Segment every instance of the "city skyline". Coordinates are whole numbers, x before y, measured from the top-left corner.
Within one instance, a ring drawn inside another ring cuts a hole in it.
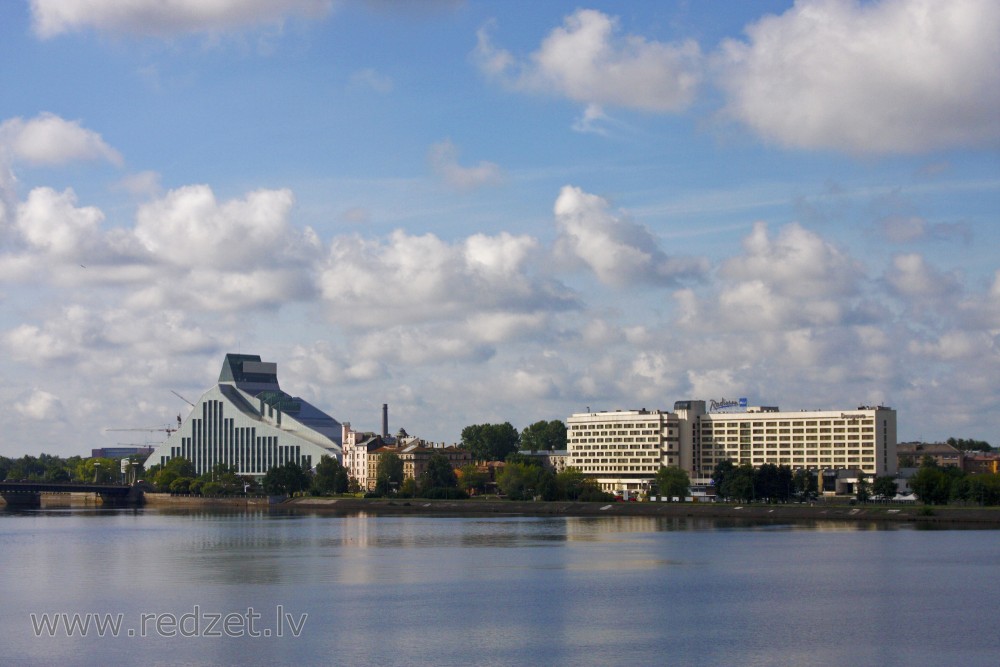
[[[379,430],[382,404],[389,404],[391,425],[435,442],[456,442],[466,424],[509,421],[518,428],[585,410],[670,409],[675,400],[738,398],[791,411],[883,404],[898,411],[899,441],[974,438],[1000,445],[1000,227],[1000,4],[914,0],[728,3],[554,2],[239,0],[116,3],[110,0],[36,0],[0,4],[0,364],[6,413],[0,455],[82,453],[126,439],[104,429],[172,425],[193,400],[214,384],[221,355],[248,352],[277,363],[284,386],[357,430]]]

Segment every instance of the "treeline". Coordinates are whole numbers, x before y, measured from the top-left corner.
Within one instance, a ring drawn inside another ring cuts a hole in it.
[[[989,452],[993,451],[993,447],[988,442],[979,440],[969,439],[964,439],[951,437],[945,442],[949,445],[963,451],[970,451]]]
[[[737,465],[727,460],[717,464],[713,470],[712,481],[718,498],[746,502],[782,503],[815,499],[819,493],[817,472],[809,470],[793,470],[787,465],[764,464],[756,468],[748,463]],[[890,498],[895,497],[897,490],[895,478],[890,476],[882,476],[869,480],[862,474],[856,486],[856,497],[863,502],[875,497]]]
[[[235,496],[247,494],[290,495],[302,492],[308,492],[318,495],[328,495],[352,491],[346,470],[336,458],[323,456],[313,472],[291,461],[270,469],[260,481],[250,475],[238,475],[235,467],[222,463],[216,464],[212,470],[201,475],[196,475],[193,463],[182,457],[173,458],[163,465],[153,465],[147,473],[147,483],[156,491],[169,493],[208,496]],[[356,482],[353,491],[357,490]]]
[[[931,457],[925,457],[922,464],[908,484],[918,499],[927,504],[940,505],[952,503],[972,503],[983,506],[1000,506],[1000,473],[985,473],[969,474],[955,466],[940,467]]]
[[[130,482],[138,478],[137,474],[141,476],[141,457],[130,457],[130,464],[127,472],[121,472],[121,460],[117,459],[75,456],[64,458],[43,453],[38,456],[25,455],[19,458],[0,457],[0,481],[61,482],[95,483],[108,484]]]
[[[466,426],[461,432],[461,440],[459,446],[470,451],[474,460],[485,461],[505,461],[508,456],[521,450],[538,451],[565,450],[567,446],[567,430],[565,424],[559,420],[546,421],[542,420],[527,426],[519,433],[511,423],[493,424],[489,423]]]

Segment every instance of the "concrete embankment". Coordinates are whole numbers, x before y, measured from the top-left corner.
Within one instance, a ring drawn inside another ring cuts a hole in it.
[[[283,509],[340,512],[363,512],[375,514],[483,515],[588,516],[634,516],[676,518],[692,518],[777,523],[831,521],[870,522],[907,522],[930,525],[961,524],[986,528],[1000,528],[1000,509],[986,508],[930,508],[920,505],[866,505],[854,506],[829,503],[776,505],[739,505],[724,503],[621,503],[542,502],[495,500],[452,501],[413,499],[404,500],[300,497],[287,500],[276,507]]]

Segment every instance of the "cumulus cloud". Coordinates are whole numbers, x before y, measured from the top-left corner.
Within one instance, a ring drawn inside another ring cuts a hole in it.
[[[940,272],[930,265],[922,255],[916,254],[897,255],[893,260],[891,269],[887,272],[886,279],[891,288],[896,294],[911,299],[915,302],[923,302],[956,297],[960,294],[960,282],[957,276]]]
[[[581,103],[619,107],[658,112],[674,112],[684,109],[692,102],[699,83],[702,57],[698,44],[691,40],[674,45],[649,40],[637,35],[621,35],[617,19],[595,10],[579,9],[566,17],[562,26],[554,29],[542,42],[539,49],[523,60],[493,45],[488,26],[478,30],[475,57],[483,73],[499,78],[513,88],[534,92],[555,93]]]
[[[656,284],[671,284],[682,278],[698,277],[707,270],[707,261],[694,259],[669,258],[659,247],[658,243],[648,229],[625,218],[614,215],[605,199],[573,186],[564,186],[554,206],[555,219],[559,234],[554,251],[562,261],[581,262],[590,268],[601,282],[618,287],[641,283]]]
[[[328,15],[334,4],[333,0],[173,0],[169,2],[157,0],[31,0],[33,28],[36,35],[44,40],[65,33],[91,28],[104,32],[145,35],[170,35],[203,32],[218,32],[244,29],[252,26],[280,24],[289,16],[318,17]]]
[[[18,207],[16,226],[24,240],[34,249],[71,259],[81,257],[99,242],[100,227],[104,217],[103,213],[95,207],[76,208],[76,195],[71,189],[60,193],[46,187],[32,189],[27,200]]]
[[[285,264],[316,247],[315,239],[292,228],[289,218],[295,200],[290,190],[256,190],[239,199],[219,202],[210,187],[203,185],[193,185],[170,191],[164,197],[141,206],[136,215],[135,235],[151,253],[179,266],[248,270],[260,264],[267,265]]]
[[[800,0],[781,16],[768,16],[746,27],[747,41],[728,40],[722,44],[718,78],[729,97],[727,112],[767,140],[792,148],[843,150],[860,154],[909,153],[961,146],[998,145],[1000,137],[1000,39],[1000,5],[992,0],[884,0],[873,3],[845,2],[837,0]]]
[[[9,119],[0,124],[0,154],[6,152],[10,159],[37,166],[59,165],[81,160],[105,160],[119,166],[123,163],[122,156],[104,141],[100,134],[82,127],[79,121],[69,121],[50,113],[43,113],[29,120],[18,117]]]
[[[15,410],[23,416],[33,420],[44,421],[60,418],[63,411],[61,400],[54,394],[35,388],[31,394],[22,401],[16,402],[14,406]]]
[[[723,262],[718,271],[720,278],[713,293],[706,298],[689,289],[677,292],[678,323],[686,327],[719,331],[786,331],[803,327],[829,327],[864,318],[853,300],[865,275],[860,264],[818,235],[795,224],[786,225],[775,238],[770,235],[766,223],[757,223],[743,242],[743,254]]]
[[[348,325],[367,326],[457,319],[478,311],[531,312],[550,309],[560,310],[576,306],[575,297],[562,285],[531,273],[529,260],[539,252],[538,243],[532,237],[503,234],[492,236],[478,234],[451,245],[431,234],[414,236],[398,230],[384,241],[363,239],[354,235],[333,239],[328,259],[318,279],[323,298],[332,308],[338,322]]]
[[[449,185],[459,189],[471,189],[488,185],[495,185],[501,182],[503,177],[500,167],[495,163],[484,161],[475,166],[469,167],[463,167],[458,162],[458,149],[449,139],[432,146],[429,152],[429,160],[433,171]]]

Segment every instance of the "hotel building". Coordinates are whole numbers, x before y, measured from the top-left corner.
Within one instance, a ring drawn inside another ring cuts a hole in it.
[[[756,467],[767,463],[817,471],[860,470],[869,475],[895,475],[897,471],[896,441],[896,411],[883,406],[862,406],[853,410],[783,412],[776,407],[745,407],[735,413],[728,408],[706,409],[706,401],[688,400],[675,402],[674,412],[638,410],[577,413],[567,419],[569,465],[596,479],[605,490],[644,490],[660,466],[677,466],[688,472],[693,485],[707,484],[717,463],[728,460],[736,464],[748,463]]]

